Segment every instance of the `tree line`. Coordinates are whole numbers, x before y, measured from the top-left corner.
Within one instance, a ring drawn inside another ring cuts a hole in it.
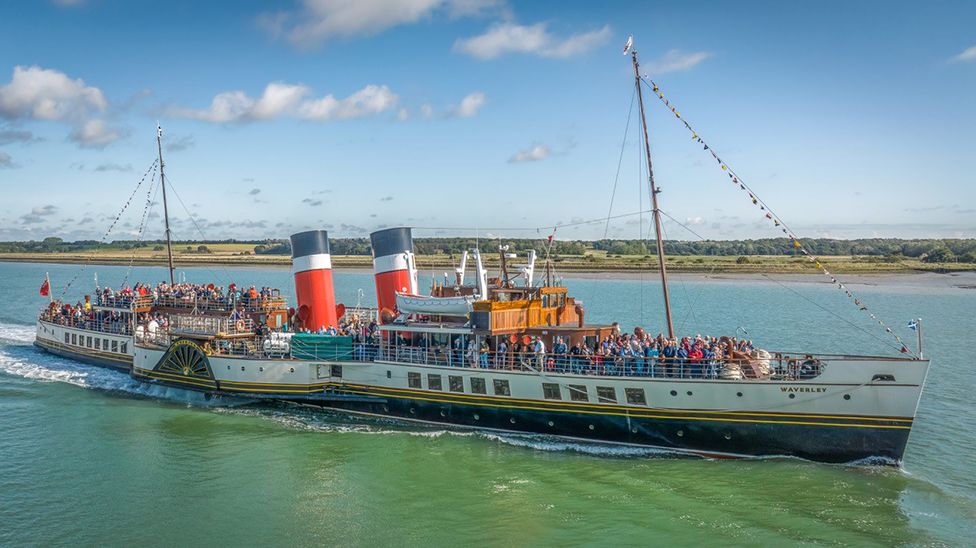
[[[976,239],[910,239],[876,238],[846,240],[821,238],[813,239],[801,238],[800,242],[809,253],[825,256],[863,256],[916,258],[933,262],[976,262]],[[603,254],[636,256],[653,255],[655,251],[653,242],[641,240],[554,240],[551,244],[545,240],[529,239],[418,238],[413,241],[417,255],[457,255],[476,246],[487,252],[496,250],[499,244],[508,245],[511,252],[524,253],[533,248],[542,255],[548,246],[552,245],[551,254],[558,256],[577,256],[595,252]],[[668,255],[683,256],[709,256],[792,255],[798,253],[788,238],[767,238],[751,240],[709,240],[699,241],[665,240],[665,250]],[[98,251],[123,251],[148,248],[161,251],[164,241],[131,241],[121,240],[105,243],[88,240],[66,242],[55,236],[39,241],[13,242],[0,242],[0,253],[46,253],[50,252],[79,253]],[[264,255],[290,255],[289,240],[270,239],[265,240],[223,240],[174,242],[174,247],[191,245],[201,250],[208,244],[231,243],[253,245],[253,253]],[[369,238],[335,238],[330,240],[332,255],[370,255]]]

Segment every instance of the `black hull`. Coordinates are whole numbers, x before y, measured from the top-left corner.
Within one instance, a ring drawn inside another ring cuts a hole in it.
[[[908,428],[812,425],[808,424],[790,424],[788,420],[735,422],[672,418],[665,419],[512,407],[504,408],[488,404],[433,402],[407,397],[392,397],[386,394],[381,401],[362,401],[333,398],[325,402],[315,397],[276,398],[303,404],[391,418],[462,427],[555,436],[606,443],[633,445],[717,458],[793,457],[827,463],[876,462],[882,464],[897,465],[901,462],[910,432]]]
[[[624,444],[717,458],[793,457],[825,463],[849,463],[862,462],[900,465],[908,440],[913,419],[766,413],[744,411],[726,412],[595,405],[406,390],[359,385],[324,383],[301,388],[276,385],[245,385],[208,378],[194,379],[155,372],[153,377],[133,373],[131,365],[81,353],[38,341],[37,346],[53,354],[130,373],[132,377],[140,381],[202,392],[213,395],[241,396],[254,399],[283,401],[382,417],[458,427],[554,436],[605,443]]]
[[[72,350],[71,347],[45,341],[35,340],[34,345],[38,348],[52,354],[84,363],[115,370],[126,373],[130,372],[132,368],[132,358],[116,357],[91,354]]]

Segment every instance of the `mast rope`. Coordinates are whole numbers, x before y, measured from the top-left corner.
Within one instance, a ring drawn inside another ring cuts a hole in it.
[[[152,208],[154,204],[155,197],[158,193],[160,186],[155,185],[155,176],[150,181],[150,185],[147,190],[146,201],[142,215],[138,233],[136,241],[137,245],[141,244]],[[123,287],[128,280],[133,270],[135,254],[135,247],[130,255],[130,258],[126,273],[122,281]]]
[[[171,177],[167,177],[171,189],[199,234],[204,241],[209,241],[193,215],[188,209],[173,185]],[[229,285],[229,281],[225,276],[219,275],[216,272],[205,265],[199,265],[212,275],[216,279],[222,282],[226,285]],[[227,274],[226,268],[220,270],[225,274]]]
[[[851,302],[861,311],[867,313],[872,320],[876,321],[883,330],[894,338],[898,343],[900,352],[918,357],[890,327],[870,309],[842,282],[828,270],[817,256],[810,252],[800,241],[789,227],[727,163],[722,160],[685,118],[681,116],[675,105],[666,98],[660,88],[654,80],[646,77],[639,78],[686,128],[692,135],[692,140],[703,146],[703,150],[709,152],[716,161],[722,171],[726,173],[733,185],[737,186],[740,191],[747,193],[753,205],[764,211],[764,219],[787,235],[794,249],[800,252],[812,263],[816,265],[822,272],[838,289],[842,290]]]
[[[607,238],[610,222],[610,216],[612,213],[623,157],[625,150],[628,132],[634,108],[633,110],[637,90],[636,86],[632,93],[631,101],[622,141],[616,172],[613,183],[606,223],[604,234],[604,239]]]
[[[681,321],[681,330],[687,323],[690,315],[693,322],[700,327],[699,321],[694,312],[704,292],[704,287],[702,284],[697,290],[694,297],[691,301],[688,312],[684,316]],[[685,224],[679,221],[664,210],[659,210],[660,213],[696,237],[701,241],[705,241],[705,238]],[[713,275],[718,264],[714,264],[704,277],[709,277]],[[681,285],[687,299],[688,289],[681,283],[679,278],[679,285]],[[736,314],[740,324],[742,318],[741,314]],[[666,232],[666,228],[662,225],[662,229]]]
[[[106,231],[98,241],[99,244],[104,244],[111,233],[114,229],[132,201],[139,189],[151,172],[154,179],[155,171],[158,165],[158,160],[154,160],[151,165],[146,171]],[[85,262],[64,287],[58,300],[63,300],[67,292],[80,275],[88,268],[94,257],[95,251],[87,257]]]

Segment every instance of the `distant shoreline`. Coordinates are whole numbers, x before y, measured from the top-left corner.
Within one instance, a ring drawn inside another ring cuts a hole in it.
[[[768,256],[757,256],[752,263],[738,264],[726,257],[715,257],[708,260],[690,261],[687,257],[675,256],[668,259],[668,273],[715,279],[730,277],[737,279],[761,277],[767,275],[788,275],[792,277],[808,277],[823,280],[823,275],[808,262],[792,261],[790,257]],[[849,257],[832,261],[824,257],[824,261],[836,274],[878,276],[888,275],[903,276],[923,274],[976,273],[975,266],[961,263],[937,265],[911,265],[852,261]],[[132,257],[42,253],[0,253],[0,262],[25,262],[59,264],[92,264],[112,266],[166,266],[166,256]],[[571,274],[576,277],[630,279],[657,275],[657,263],[646,264],[596,264],[566,261],[555,263],[554,268],[560,275]],[[286,268],[291,265],[291,257],[279,255],[193,255],[181,254],[173,259],[178,268],[220,266]],[[372,260],[370,256],[333,256],[333,267],[337,270],[355,270],[372,271]],[[417,258],[420,271],[453,270],[453,265],[441,256],[421,257]],[[537,263],[537,275],[542,273],[541,263]],[[486,267],[497,268],[490,260]]]

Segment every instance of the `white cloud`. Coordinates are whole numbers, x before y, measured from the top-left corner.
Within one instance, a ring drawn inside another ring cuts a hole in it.
[[[687,225],[693,225],[691,226],[699,225],[703,225],[707,222],[705,219],[699,216],[694,217],[687,217],[685,223]]]
[[[398,120],[403,121],[405,121],[409,119],[410,115],[409,111],[405,108],[400,108],[398,111],[397,116]]]
[[[454,18],[467,17],[480,17],[498,14],[504,17],[510,17],[510,13],[505,0],[450,0],[447,4],[449,15]]]
[[[450,115],[455,117],[468,118],[476,116],[479,112],[486,102],[486,95],[482,92],[474,92],[464,97],[459,104],[451,109]]]
[[[527,149],[516,152],[509,160],[510,163],[530,162],[543,160],[549,156],[551,152],[548,146],[542,145],[535,145]]]
[[[11,82],[0,87],[0,118],[57,121],[66,123],[74,127],[68,138],[83,147],[101,148],[123,137],[125,133],[121,129],[109,127],[104,120],[94,117],[103,113],[109,105],[102,91],[96,87],[88,86],[82,79],[72,79],[60,71],[33,66],[26,67],[15,66]]]
[[[667,52],[661,57],[651,61],[646,65],[651,74],[665,74],[665,73],[686,71],[691,69],[703,61],[713,56],[711,52],[684,52],[678,49],[672,49]]]
[[[484,16],[505,11],[505,3],[500,0],[303,0],[301,9],[266,13],[259,17],[259,24],[271,32],[273,36],[283,38],[298,48],[309,48],[331,40],[356,38],[377,35],[393,27],[417,23],[432,16],[440,11],[453,18]]]
[[[398,25],[413,23],[426,16],[442,2],[438,0],[407,0],[396,2],[361,0],[305,0],[305,8],[310,18],[291,29],[287,37],[293,44],[305,46],[333,38],[343,38],[374,35]]]
[[[330,94],[318,99],[306,99],[312,92],[307,86],[275,82],[267,85],[261,96],[256,99],[249,96],[243,91],[224,92],[215,96],[208,109],[200,110],[177,108],[172,111],[173,115],[217,123],[240,123],[266,120],[286,116],[307,120],[322,121],[363,117],[380,113],[394,107],[399,97],[386,86],[369,85],[344,99],[337,99]]]
[[[260,120],[273,118],[295,107],[311,91],[304,85],[292,85],[276,82],[268,84],[261,97],[253,106],[250,113],[254,119]]]
[[[317,100],[303,103],[299,109],[300,118],[321,121],[356,118],[378,114],[392,108],[398,102],[398,96],[386,86],[369,85],[342,100],[337,100],[331,94]]]
[[[99,165],[92,170],[98,172],[106,172],[110,171],[129,172],[133,170],[131,164],[120,164],[116,163],[108,162]]]
[[[976,61],[976,46],[973,46],[966,49],[957,55],[952,57],[949,62],[969,62]]]
[[[522,25],[507,22],[494,25],[483,34],[469,38],[456,40],[454,49],[481,59],[492,59],[508,53],[522,53],[554,58],[565,58],[588,51],[603,43],[610,37],[611,31],[608,25],[596,30],[575,34],[563,39],[558,38],[549,32],[546,23],[539,23],[532,25]]]
[[[83,80],[70,78],[60,71],[33,66],[27,67],[15,66],[11,82],[0,87],[0,117],[11,119],[25,118],[44,120],[79,120],[85,118],[94,112],[102,112],[107,108],[108,104],[101,90],[95,87],[87,86]]]
[[[122,130],[108,126],[105,122],[99,119],[93,119],[84,123],[77,128],[69,135],[69,139],[77,143],[84,148],[103,148],[109,144],[123,137],[124,134]]]
[[[429,118],[433,113],[433,107],[429,104],[423,104],[420,108],[420,109],[422,116]]]

